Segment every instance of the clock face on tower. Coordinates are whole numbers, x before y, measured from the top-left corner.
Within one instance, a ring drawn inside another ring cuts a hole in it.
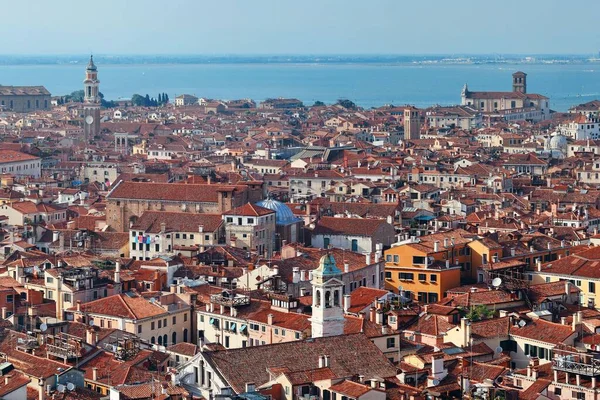
[[[94,120],[93,116],[89,115],[85,118],[85,120],[86,124],[91,125],[94,121]]]

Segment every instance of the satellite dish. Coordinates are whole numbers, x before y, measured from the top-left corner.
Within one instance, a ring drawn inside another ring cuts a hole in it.
[[[519,321],[518,325],[521,327],[523,327],[527,324],[526,323],[524,320],[520,320],[522,321]]]
[[[94,120],[93,116],[89,115],[85,118],[85,122],[89,125],[91,125],[94,121]]]
[[[499,347],[496,347],[495,351],[496,353],[500,353],[503,352],[503,348],[501,346],[497,346]]]
[[[494,288],[498,288],[502,283],[502,279],[498,277],[497,277],[492,280],[492,285]]]
[[[440,381],[436,379],[434,379],[432,383],[433,383],[434,387],[435,386],[439,385]]]
[[[43,332],[45,332],[48,328],[47,324],[43,323],[40,326],[40,330]]]
[[[57,387],[58,392],[63,393],[66,391],[66,387],[64,385],[60,384]]]
[[[67,385],[67,389],[70,391],[73,391],[75,389],[75,385],[73,383],[69,382]]]
[[[92,327],[94,326],[94,321],[92,320],[89,321],[89,326],[93,326]]]

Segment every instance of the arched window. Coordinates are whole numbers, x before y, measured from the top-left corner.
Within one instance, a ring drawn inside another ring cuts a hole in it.
[[[151,344],[155,344],[156,342],[154,335],[152,338],[151,336]]]
[[[334,306],[340,306],[339,297],[339,290],[335,290],[334,293]]]
[[[168,342],[168,338],[167,334],[164,334],[163,337],[163,345],[166,346],[167,346]]]
[[[319,290],[317,290],[316,293],[316,301],[315,306],[320,306],[321,304],[321,294]]]
[[[162,336],[159,335],[158,338],[158,344],[161,345],[163,344],[163,340]]]
[[[176,332],[173,332],[172,335],[172,345],[176,344],[177,342],[177,336]]]
[[[328,289],[325,293],[325,308],[330,308],[331,306],[331,293]]]
[[[188,329],[184,329],[183,334],[183,341],[186,342],[188,341]]]

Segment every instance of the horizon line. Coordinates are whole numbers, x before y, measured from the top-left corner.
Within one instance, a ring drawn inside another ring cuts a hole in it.
[[[451,56],[523,56],[527,57],[536,56],[588,56],[592,54],[598,55],[600,51],[585,53],[508,53],[494,52],[485,53],[469,52],[453,52],[443,53],[439,52],[423,53],[363,53],[359,52],[355,53],[323,53],[319,52],[311,53],[245,53],[170,53],[102,53],[94,53],[94,56],[135,56],[139,57],[150,56],[155,56],[178,57],[184,56],[221,57],[225,56],[242,57],[246,57],[250,56],[257,57],[280,56]],[[90,53],[58,53],[0,53],[0,57],[51,57],[82,56],[89,57]]]

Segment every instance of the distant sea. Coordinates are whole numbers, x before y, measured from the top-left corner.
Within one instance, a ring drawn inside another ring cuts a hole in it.
[[[528,92],[542,94],[549,97],[552,110],[564,111],[574,105],[600,98],[600,62],[581,58],[571,59],[546,58],[543,62],[517,59],[507,60],[438,57],[417,59],[393,59],[382,57],[326,58],[320,57],[258,58],[240,57],[177,58],[96,57],[100,82],[100,90],[108,100],[129,99],[135,93],[156,97],[159,92],[166,92],[171,99],[184,93],[206,98],[223,99],[253,98],[256,102],[275,97],[295,97],[311,106],[316,100],[331,104],[344,97],[366,108],[390,104],[413,104],[419,107],[459,104],[462,86],[467,82],[470,90],[511,91],[511,73],[520,70],[528,74]],[[43,85],[55,96],[81,89],[86,61],[82,56],[47,58],[12,58],[0,55],[0,85]]]

